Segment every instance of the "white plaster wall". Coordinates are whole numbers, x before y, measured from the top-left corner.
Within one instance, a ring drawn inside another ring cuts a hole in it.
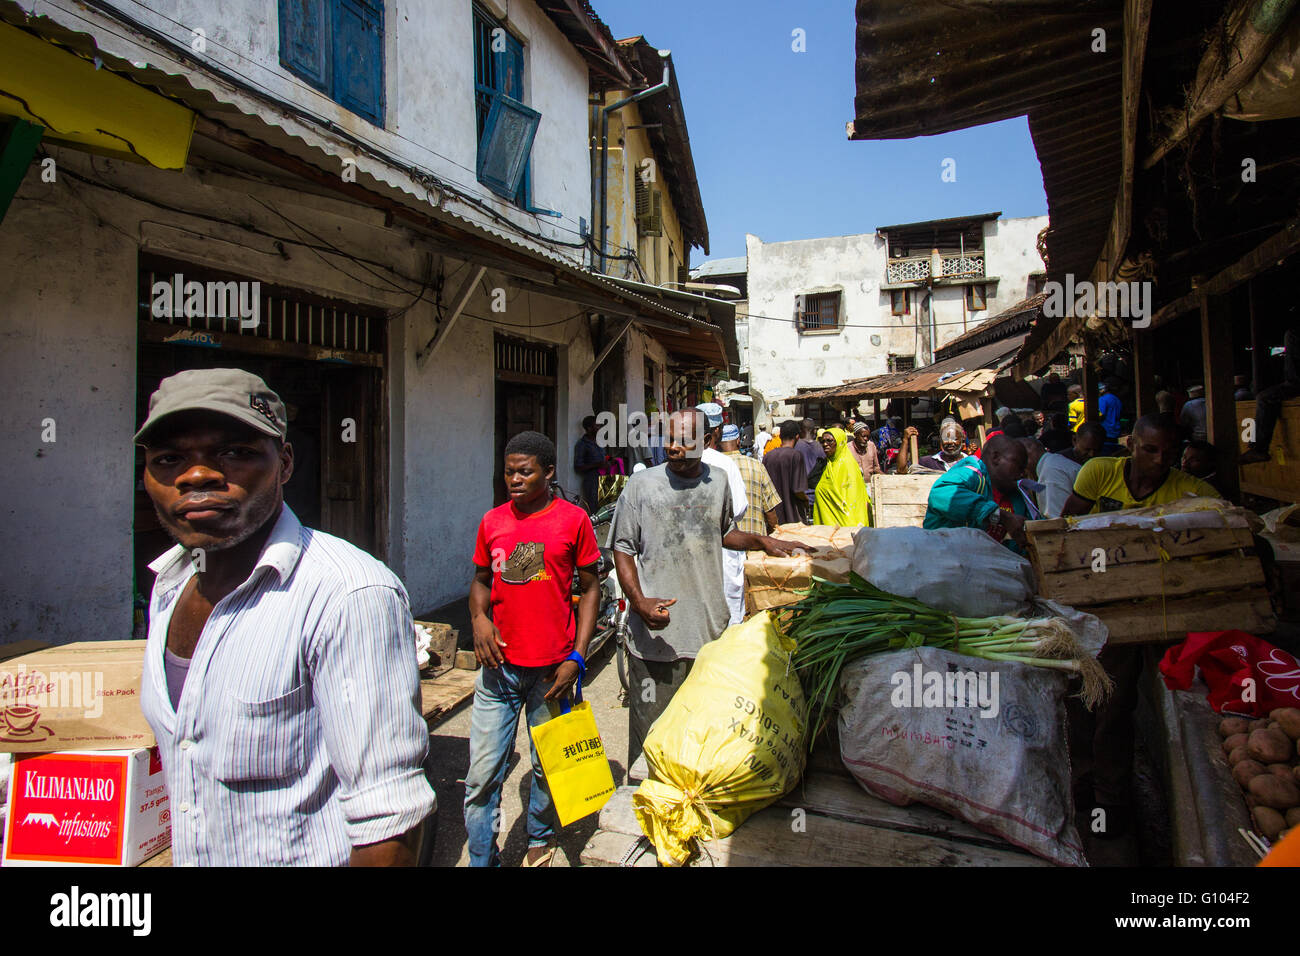
[[[756,236],[747,234],[750,384],[755,398],[755,415],[762,416],[804,386],[839,384],[845,379],[885,372],[893,328],[904,324],[889,315],[888,296],[880,291],[884,241],[873,234],[776,243],[764,243]],[[841,291],[843,322],[849,326],[836,333],[800,334],[795,324],[796,295],[837,290]],[[851,327],[861,325],[883,326],[879,328]]]
[[[279,62],[278,4],[273,0],[171,0],[153,5],[159,13],[131,0],[109,0],[120,11],[190,50],[196,28],[205,31],[205,60],[281,100],[297,106],[407,163],[455,184],[510,219],[535,232],[576,242],[579,216],[590,219],[590,165],[587,124],[587,64],[559,30],[531,0],[510,2],[508,26],[525,42],[525,102],[543,114],[532,152],[533,206],[562,212],[564,219],[527,214],[476,182],[477,145],[473,79],[472,15],[469,0],[385,0],[385,69],[386,105],[383,129],[352,113],[283,68]],[[210,76],[179,65],[174,54],[159,47],[136,44],[123,24],[91,10],[68,14],[48,3],[20,0],[19,6],[79,31],[92,32],[101,49],[134,62],[189,75],[192,83],[315,144],[340,157],[356,156],[357,170],[422,196],[426,193],[403,174],[358,151],[343,138],[322,131]],[[475,221],[490,222],[486,215],[451,197],[446,208]],[[505,4],[490,0],[485,4],[504,20]],[[559,249],[560,254],[581,261],[581,250]]]
[[[544,297],[519,294],[495,323],[470,316],[491,317],[490,300],[480,292],[471,301],[439,352],[421,369],[414,358],[433,328],[433,315],[411,313],[392,332],[405,341],[395,357],[401,364],[402,393],[391,397],[394,407],[401,406],[401,420],[394,414],[393,433],[401,432],[405,456],[393,459],[392,469],[402,473],[402,493],[391,564],[399,568],[417,614],[468,596],[475,534],[482,515],[493,506],[493,478],[502,463],[494,460],[495,388],[493,344],[495,332],[556,346],[559,357],[557,395],[557,479],[570,494],[579,486],[572,468],[572,448],[581,434],[581,419],[590,413],[590,380],[583,382],[580,374],[590,366],[593,354],[584,316],[556,325],[574,312],[572,305]],[[489,272],[486,282],[490,291],[501,278]]]
[[[61,641],[128,637],[131,632],[132,492],[136,389],[136,276],[140,245],[160,254],[362,304],[394,310],[411,305],[411,294],[385,291],[375,278],[344,259],[336,269],[293,241],[285,223],[199,164],[177,173],[101,158],[49,146],[62,176],[55,184],[42,183],[35,165],[12,204],[0,234],[0,332],[0,394],[9,413],[0,417],[0,446],[10,464],[0,477],[6,516],[0,527],[0,643],[30,637]],[[390,495],[388,563],[405,581],[417,614],[467,595],[469,562],[479,518],[492,504],[494,404],[493,330],[556,345],[560,357],[557,414],[560,481],[574,488],[571,449],[590,404],[590,384],[577,380],[593,358],[584,320],[572,303],[509,290],[507,312],[497,315],[481,290],[435,357],[418,369],[413,356],[437,330],[435,306],[424,300],[390,323],[388,382]],[[312,195],[275,198],[276,207],[312,233],[409,277],[420,275],[429,255],[401,229],[385,228],[382,214]],[[283,256],[270,239],[194,216],[179,215],[128,197],[127,192],[286,236]],[[74,182],[72,171],[108,180],[108,190]],[[41,420],[55,418],[57,442],[40,442]],[[510,283],[490,270],[483,281],[489,290]],[[462,262],[432,260],[454,278]]]
[[[136,246],[127,236],[96,226],[89,212],[39,182],[39,166],[33,166],[0,229],[0,382],[0,444],[6,464],[0,471],[0,644],[31,638],[60,643],[76,640],[130,638],[132,629],[132,434],[135,416]],[[43,419],[54,419],[55,442],[42,441]]]

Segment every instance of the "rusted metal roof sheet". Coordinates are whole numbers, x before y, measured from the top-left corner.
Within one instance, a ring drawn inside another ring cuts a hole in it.
[[[608,27],[595,12],[588,0],[536,0],[538,5],[588,63],[591,86],[596,89],[604,89],[630,86],[640,89],[644,84],[644,79],[636,68],[620,51]]]
[[[1046,240],[1049,274],[1087,276],[1101,250],[1111,218],[1120,174],[1122,0],[857,0],[855,118],[848,126],[849,139],[888,139],[937,134],[1027,114],[1043,175],[1051,226]],[[1105,52],[1094,52],[1099,30],[1104,32]]]
[[[1042,314],[1042,306],[1047,297],[1046,293],[1039,293],[1018,303],[988,319],[969,331],[955,338],[935,351],[936,359],[943,360],[970,350],[981,345],[1001,340],[1018,333],[1024,334]]]
[[[1013,361],[1023,341],[1023,335],[987,344],[915,370],[885,374],[850,382],[840,386],[799,393],[784,400],[791,403],[822,400],[845,400],[892,397],[923,397],[934,392],[949,393],[981,393],[990,385],[999,372]]]

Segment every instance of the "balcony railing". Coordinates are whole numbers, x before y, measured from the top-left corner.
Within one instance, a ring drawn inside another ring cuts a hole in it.
[[[931,278],[931,257],[925,256],[893,259],[888,260],[886,279],[887,283],[925,282]],[[939,278],[977,278],[985,276],[985,256],[980,255],[966,255],[942,256],[942,274]]]

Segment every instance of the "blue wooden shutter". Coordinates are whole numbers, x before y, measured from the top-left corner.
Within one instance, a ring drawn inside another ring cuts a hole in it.
[[[379,126],[383,126],[384,101],[383,4],[377,0],[334,0],[335,6],[333,57],[333,98],[342,105]]]
[[[329,93],[331,78],[329,71],[329,55],[331,48],[331,19],[330,0],[279,0],[279,51],[281,64],[292,72],[323,92]]]
[[[480,145],[477,178],[495,192],[508,199],[514,199],[519,191],[541,114],[506,95],[499,93],[494,96]]]

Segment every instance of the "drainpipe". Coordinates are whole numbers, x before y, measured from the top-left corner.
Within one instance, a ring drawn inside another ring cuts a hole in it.
[[[605,274],[607,267],[606,246],[608,187],[607,181],[608,135],[609,115],[632,103],[637,102],[669,88],[670,68],[668,61],[670,50],[658,50],[659,55],[664,61],[664,71],[661,83],[602,108],[600,141],[601,151],[601,166],[600,171],[601,181],[599,245],[600,249],[601,273]]]

